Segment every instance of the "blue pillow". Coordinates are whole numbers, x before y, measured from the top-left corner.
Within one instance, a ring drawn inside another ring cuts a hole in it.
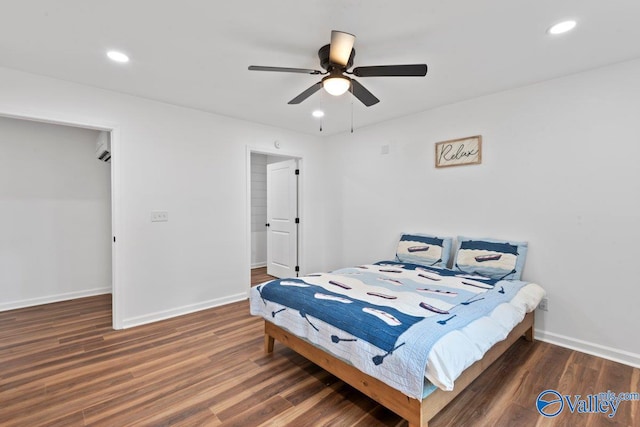
[[[469,238],[459,236],[455,262],[453,268],[464,273],[471,274],[476,274],[496,279],[516,280],[520,280],[526,257],[527,249],[527,242],[516,242],[486,238]]]
[[[448,237],[443,238],[431,235],[416,233],[414,234],[403,234],[401,237],[397,247],[396,256],[397,260],[401,262],[446,268],[447,263],[450,257],[452,242],[452,238]]]

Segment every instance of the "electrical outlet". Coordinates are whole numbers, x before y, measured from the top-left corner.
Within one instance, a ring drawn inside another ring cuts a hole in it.
[[[540,302],[538,306],[538,309],[542,311],[548,311],[548,298],[544,297]]]
[[[168,220],[168,212],[166,211],[152,211],[151,214],[151,222],[167,222]]]

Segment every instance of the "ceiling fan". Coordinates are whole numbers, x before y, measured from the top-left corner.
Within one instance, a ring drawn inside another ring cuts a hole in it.
[[[331,34],[331,42],[319,49],[318,54],[321,66],[325,71],[310,69],[263,66],[249,66],[248,70],[259,71],[268,71],[298,73],[317,75],[326,75],[321,80],[307,89],[291,100],[288,104],[299,104],[323,87],[330,95],[338,96],[350,90],[355,97],[368,107],[378,103],[379,99],[357,81],[346,75],[353,75],[359,77],[373,77],[392,76],[396,77],[415,76],[424,77],[427,72],[427,64],[371,66],[357,67],[351,71],[347,70],[352,67],[355,54],[353,47],[355,40],[355,36],[349,33],[333,30]]]

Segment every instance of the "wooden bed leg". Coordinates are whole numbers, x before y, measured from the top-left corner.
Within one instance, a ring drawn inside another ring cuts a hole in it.
[[[525,332],[524,336],[527,341],[532,342],[534,341],[534,336],[533,327],[530,328],[525,331]]]
[[[265,353],[269,354],[273,353],[274,347],[274,339],[271,335],[265,334],[264,342],[265,346]]]

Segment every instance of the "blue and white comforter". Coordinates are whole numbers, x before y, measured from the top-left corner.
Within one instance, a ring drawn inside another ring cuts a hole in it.
[[[388,261],[297,278],[273,280],[251,289],[251,314],[259,315],[320,347],[411,397],[422,399],[427,360],[434,345],[446,335],[453,336],[453,331],[464,331],[496,311],[497,307],[514,299],[527,283],[520,281],[500,281],[479,276],[464,275],[444,269]],[[441,386],[444,381],[435,380],[435,384]],[[462,370],[471,363],[464,362]]]

